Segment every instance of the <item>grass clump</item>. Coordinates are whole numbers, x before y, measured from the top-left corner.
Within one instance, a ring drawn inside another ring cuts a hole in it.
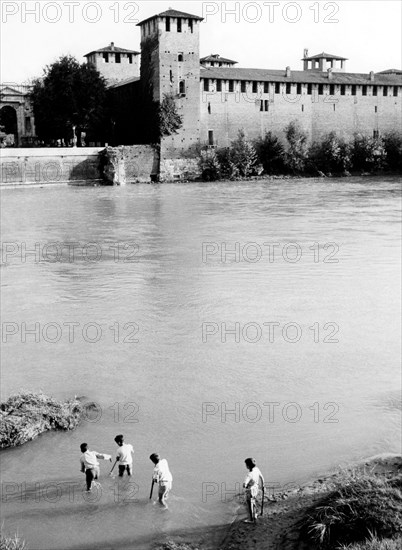
[[[198,547],[195,546],[191,544],[185,543],[177,543],[173,541],[168,541],[164,543],[161,543],[163,544],[157,546],[156,550],[198,550]]]
[[[381,540],[376,537],[372,537],[371,539],[364,542],[347,545],[348,546],[343,545],[339,547],[339,550],[400,550],[402,547],[402,536],[392,539],[383,539]]]
[[[42,433],[49,430],[70,430],[75,428],[80,421],[84,412],[83,405],[76,399],[71,400],[64,402],[60,402],[42,393],[35,393],[23,390],[20,394],[13,395],[5,402],[0,404],[0,448],[12,447],[24,444],[26,442],[32,440]]]
[[[400,536],[402,532],[402,474],[397,476],[390,480],[370,474],[364,473],[352,474],[341,482],[336,489],[330,493],[308,510],[301,524],[301,537],[316,548],[338,549],[345,545],[359,543],[366,544],[366,540],[374,533],[378,540]],[[355,550],[366,548],[365,546],[357,546]],[[371,550],[375,550],[376,546],[368,546]]]
[[[2,527],[0,534],[0,550],[26,550],[26,544],[24,540],[23,540],[16,534],[13,536],[6,535]]]

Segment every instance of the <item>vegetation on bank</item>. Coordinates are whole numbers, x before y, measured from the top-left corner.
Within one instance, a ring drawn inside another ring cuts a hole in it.
[[[402,474],[400,473],[389,479],[377,475],[361,473],[352,473],[343,480],[337,483],[336,488],[321,499],[307,510],[301,522],[300,537],[313,548],[352,550],[374,550],[400,548],[397,544],[402,535]]]
[[[7,401],[0,405],[0,449],[21,445],[35,438],[43,432],[51,430],[72,430],[77,426],[87,409],[76,399],[60,402],[42,393],[35,393],[27,391],[9,397]]]
[[[26,550],[26,544],[24,540],[20,538],[17,534],[11,536],[5,533],[2,526],[0,534],[0,550]]]
[[[201,150],[199,163],[204,181],[244,178],[264,174],[270,175],[321,176],[343,175],[348,177],[352,173],[365,174],[386,171],[402,173],[402,133],[393,132],[376,138],[356,133],[351,141],[338,137],[334,131],[323,137],[321,141],[309,144],[307,135],[297,122],[292,122],[285,128],[286,144],[282,143],[278,137],[268,131],[264,137],[254,141],[247,140],[243,130],[239,130],[238,135],[228,148],[209,148]]]

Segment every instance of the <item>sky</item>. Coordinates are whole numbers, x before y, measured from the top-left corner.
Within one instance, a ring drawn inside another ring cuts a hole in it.
[[[397,0],[346,0],[333,2],[325,0],[242,2],[157,1],[133,2],[126,0],[73,0],[13,1],[1,0],[0,79],[2,83],[23,83],[43,74],[43,68],[65,54],[71,54],[83,63],[85,54],[114,42],[116,46],[140,51],[140,30],[136,23],[169,8],[187,12],[204,17],[200,34],[200,57],[213,53],[238,61],[238,67],[282,69],[289,65],[293,70],[302,70],[301,58],[306,47],[310,56],[323,51],[348,58],[346,68],[347,72],[376,72],[391,68],[401,68],[402,45],[401,40],[401,2]]]

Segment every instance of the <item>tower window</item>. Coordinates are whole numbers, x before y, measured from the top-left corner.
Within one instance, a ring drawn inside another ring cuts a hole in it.
[[[241,92],[244,93],[246,92],[246,81],[241,81]]]
[[[302,105],[301,108],[302,112],[304,112],[304,105]]]
[[[297,95],[301,95],[302,92],[302,88],[301,83],[298,83],[297,86]]]
[[[208,144],[211,146],[215,145],[214,144],[214,137],[213,130],[209,130],[208,133]]]
[[[120,53],[116,53],[115,56],[115,63],[116,63],[120,64],[121,62],[121,55]]]
[[[395,86],[393,88],[393,96],[396,97],[398,96],[398,88],[399,87]]]
[[[185,95],[185,81],[183,80],[182,79],[179,83],[179,91],[180,95]]]
[[[180,33],[182,32],[182,20],[181,18],[177,18],[177,32]]]
[[[178,62],[183,62],[184,60],[184,56],[183,52],[179,52],[178,55]]]
[[[193,20],[191,19],[189,19],[189,27],[190,33],[193,33]]]
[[[345,95],[345,85],[341,85],[340,90],[341,95]]]
[[[323,84],[319,84],[318,87],[318,93],[319,95],[323,95]]]
[[[173,81],[173,72],[171,69],[169,72],[169,77],[171,84]]]
[[[257,93],[258,89],[258,83],[254,81],[253,80],[252,87],[252,93]]]
[[[307,85],[307,93],[308,95],[312,95],[312,85],[313,84],[309,83]]]
[[[170,17],[166,17],[165,24],[165,28],[166,32],[170,32]]]
[[[268,82],[264,82],[264,93],[269,93],[269,84]]]
[[[211,104],[209,101],[208,106],[208,114],[211,114]]]
[[[109,54],[107,53],[103,53],[103,57],[104,63],[108,63],[109,61]]]
[[[388,94],[388,88],[387,86],[383,86],[383,96],[387,96]]]
[[[362,88],[362,94],[363,96],[367,96],[367,85],[363,85]]]
[[[373,96],[377,96],[377,86],[373,86],[372,93]]]
[[[281,83],[277,82],[275,84],[275,94],[279,94],[280,92],[280,84]]]
[[[351,88],[351,95],[354,96],[356,95],[356,85],[352,85]]]
[[[221,92],[222,90],[222,82],[219,78],[216,83],[216,86],[217,92]]]
[[[204,79],[204,91],[209,91],[209,79]]]
[[[335,93],[335,85],[333,84],[331,84],[329,88],[329,93],[332,97]]]
[[[229,80],[229,92],[234,92],[234,82],[233,80]]]

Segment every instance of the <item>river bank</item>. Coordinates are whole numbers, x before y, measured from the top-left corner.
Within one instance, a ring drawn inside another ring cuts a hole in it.
[[[258,519],[257,525],[245,524],[246,512],[232,524],[221,550],[265,550],[269,549],[292,550],[296,549],[305,550],[316,548],[345,548],[341,546],[333,546],[328,542],[321,545],[310,540],[306,540],[306,529],[309,519],[313,517],[318,505],[322,504],[325,498],[337,491],[347,488],[356,483],[367,484],[368,487],[374,481],[401,487],[402,479],[402,457],[397,455],[385,455],[371,458],[360,464],[332,473],[303,485],[281,492],[276,492],[269,496],[265,503],[264,516]],[[399,521],[402,522],[402,497],[400,497],[399,506]],[[372,529],[367,524],[367,539]],[[382,489],[378,487],[378,493],[381,494]],[[400,540],[394,545],[397,549]],[[349,538],[354,538],[352,533]],[[364,545],[357,548],[365,548]]]

